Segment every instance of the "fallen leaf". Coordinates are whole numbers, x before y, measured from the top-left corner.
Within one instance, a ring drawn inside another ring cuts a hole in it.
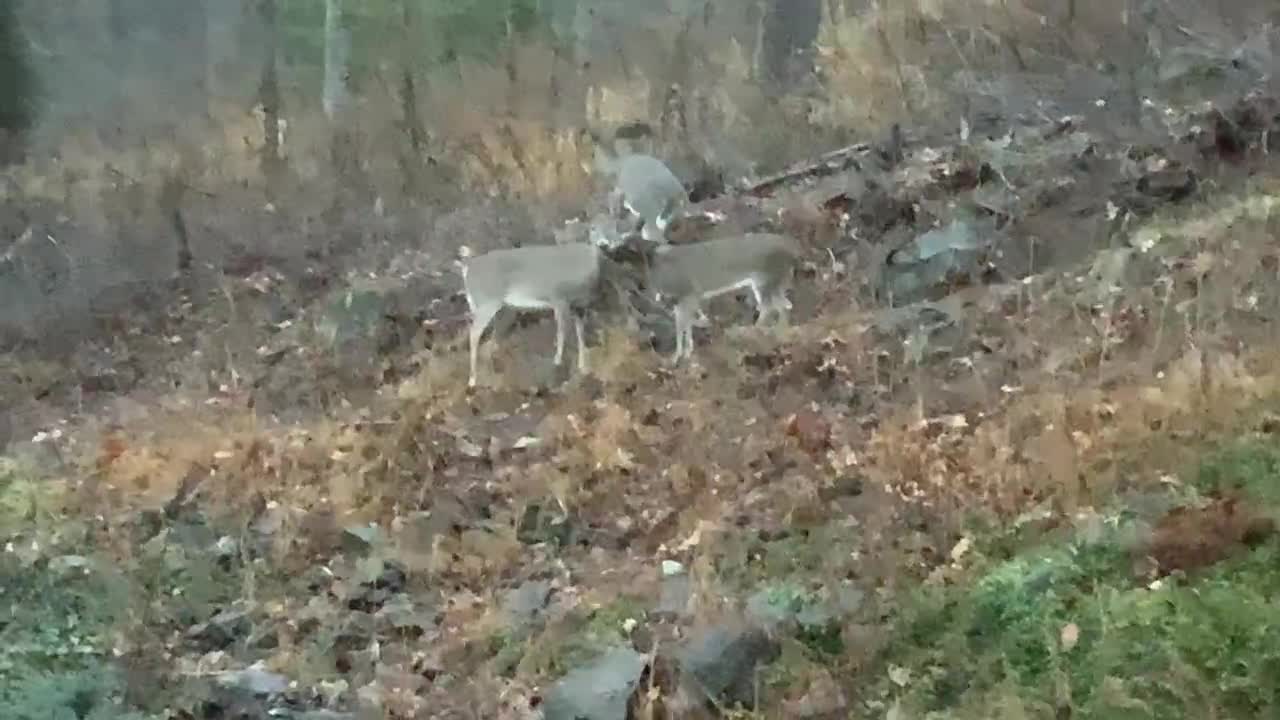
[[[1061,630],[1060,635],[1060,639],[1062,646],[1065,651],[1069,651],[1077,645],[1079,638],[1080,630],[1077,624],[1073,623],[1067,623]]]
[[[100,444],[99,453],[96,463],[99,471],[103,471],[126,452],[127,446],[124,439],[117,435],[113,434],[103,438]],[[40,443],[40,438],[35,441]]]
[[[825,449],[830,445],[831,426],[821,415],[809,410],[805,410],[787,417],[786,426],[786,434],[796,438],[801,448],[807,452],[814,453]]]

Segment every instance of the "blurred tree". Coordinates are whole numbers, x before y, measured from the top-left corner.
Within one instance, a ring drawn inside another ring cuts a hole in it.
[[[0,2],[0,163],[19,162],[23,155],[26,133],[33,127],[36,117],[37,80],[30,62],[28,44],[18,23],[13,2]]]
[[[265,33],[265,43],[258,102],[262,110],[264,141],[261,157],[261,169],[267,183],[267,195],[269,199],[273,198],[283,169],[283,161],[280,149],[281,92],[278,73],[279,9],[276,0],[260,0],[258,10]]]
[[[132,9],[126,7],[124,0],[111,0],[108,4],[108,27],[112,42],[118,45],[125,43],[129,34],[129,15]]]
[[[349,60],[351,53],[351,33],[344,7],[343,0],[325,0],[325,14],[324,37],[325,42],[323,88],[322,102],[325,114],[331,120],[341,113],[347,103],[348,87]]]
[[[784,86],[792,85],[808,74],[812,65],[812,52],[822,15],[822,0],[771,0],[771,7],[763,19],[763,57],[770,79]]]
[[[400,7],[402,24],[400,36],[400,80],[399,85],[402,116],[402,128],[408,141],[407,152],[400,152],[401,167],[404,177],[406,195],[416,199],[421,189],[421,165],[427,158],[427,135],[418,106],[418,80],[416,42],[418,38],[417,3],[413,0],[400,0]]]
[[[348,68],[351,89],[358,88],[360,76],[368,74],[396,50],[386,41],[405,32],[404,21],[406,10],[416,19],[412,28],[420,71],[467,57],[497,60],[505,49],[504,42],[510,35],[524,35],[550,26],[553,16],[575,0],[365,0],[358,2],[346,0],[339,3],[350,37]],[[326,30],[331,0],[321,3],[311,0],[280,0],[282,47],[285,63],[320,70],[327,46]]]
[[[330,162],[339,184],[331,202],[328,217],[337,222],[345,207],[364,206],[371,202],[372,189],[365,170],[360,150],[361,140],[358,130],[349,115],[352,47],[352,17],[344,0],[326,0],[324,34],[325,45],[322,102],[324,112],[330,123],[331,139]],[[366,52],[371,55],[370,64],[376,67],[374,48],[366,47]],[[389,9],[384,3],[380,10]]]

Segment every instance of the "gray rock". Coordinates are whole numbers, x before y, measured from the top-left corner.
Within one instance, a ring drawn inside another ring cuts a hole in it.
[[[812,675],[808,688],[804,695],[791,702],[783,701],[784,716],[797,718],[799,720],[834,720],[838,718],[847,717],[848,699],[843,690],[836,682],[829,671],[822,669]]]
[[[390,311],[395,293],[399,288],[399,283],[394,281],[367,282],[334,291],[324,302],[314,322],[316,331],[325,342],[336,347],[344,347],[350,344],[370,340],[376,337],[383,319]]]
[[[935,256],[952,251],[978,250],[980,246],[976,231],[969,223],[959,220],[955,220],[945,226],[933,229],[920,235],[911,243],[895,252],[890,258],[892,265],[926,261]]]
[[[203,517],[194,513],[189,513],[180,519],[172,523],[170,527],[169,540],[170,546],[176,546],[182,549],[188,557],[207,554],[217,556],[216,548],[219,538],[214,529],[207,523]]]
[[[647,658],[631,649],[620,647],[607,652],[589,666],[572,671],[557,683],[547,694],[543,709],[545,720],[627,720],[628,701],[638,685]]]
[[[979,230],[974,224],[963,220],[954,220],[948,225],[925,232],[890,254],[883,281],[885,290],[891,293],[896,304],[918,301],[945,287],[949,279],[963,276],[972,277],[981,270],[980,260],[985,243],[981,240]],[[984,226],[981,232],[989,232]]]
[[[344,552],[355,554],[365,554],[383,541],[382,531],[375,525],[364,525],[345,528],[342,538],[342,545]]]
[[[35,338],[42,324],[51,321],[51,308],[74,287],[74,261],[49,232],[28,230],[8,245],[0,256],[0,305],[7,309],[0,321],[0,336]]]
[[[218,682],[224,686],[235,688],[247,693],[260,696],[281,694],[289,687],[289,680],[285,676],[265,670],[256,666],[251,666],[244,669],[222,673],[218,678]]]
[[[52,558],[49,561],[49,570],[54,573],[63,575],[75,572],[87,572],[93,565],[92,561],[80,555],[65,555]]]
[[[253,625],[246,610],[231,608],[219,613],[206,622],[190,627],[186,633],[187,638],[208,650],[224,649],[235,641],[248,635]]]
[[[289,511],[281,504],[270,504],[252,525],[251,529],[262,538],[271,538],[283,527],[289,515]]]
[[[866,602],[867,594],[864,589],[853,584],[849,583],[840,585],[834,592],[834,600],[835,604],[843,615],[849,616],[862,610]]]
[[[0,410],[0,453],[2,453],[8,448],[9,444],[14,436],[14,430],[13,413],[8,410]]]
[[[415,632],[424,633],[435,625],[437,613],[429,609],[419,607],[409,595],[401,593],[393,596],[374,614],[380,628],[387,628],[401,632]]]
[[[662,577],[661,583],[661,594],[656,610],[657,614],[679,618],[689,614],[689,600],[692,593],[692,585],[690,576],[686,573],[681,573]]]
[[[544,507],[532,502],[527,507],[517,527],[517,537],[522,543],[531,544],[550,543],[565,546],[570,544],[576,532],[573,516],[565,517],[558,513],[555,507]]]
[[[291,716],[296,720],[356,720],[357,714],[350,712],[341,712],[329,710],[310,710]]]
[[[716,626],[704,629],[681,646],[677,653],[677,659],[683,672],[696,680],[706,694],[724,704],[753,708],[756,695],[755,677],[757,668],[775,660],[780,655],[780,645],[763,628],[743,623]]]
[[[7,453],[17,464],[23,474],[31,479],[43,479],[57,477],[66,471],[67,466],[60,450],[54,442],[46,440],[41,442],[26,440],[15,440],[10,443]]]
[[[503,604],[503,610],[508,622],[515,627],[521,627],[531,623],[546,606],[551,594],[551,582],[543,580],[532,580],[524,583],[506,593]]]
[[[801,606],[798,595],[783,588],[770,586],[761,589],[752,594],[746,601],[746,613],[752,621],[770,629],[777,629],[795,621]]]
[[[330,350],[344,368],[365,369],[375,366],[382,352],[392,348],[401,347],[416,330],[415,315],[427,306],[431,297],[441,293],[437,280],[419,273],[412,273],[402,276],[362,277],[354,280],[349,286],[332,291],[317,307],[311,325],[319,341]]]
[[[853,585],[842,584],[822,593],[802,592],[792,586],[770,586],[759,590],[749,597],[746,604],[747,615],[752,621],[772,630],[789,631],[800,628],[812,630],[827,627],[858,611],[865,601],[865,591]]]

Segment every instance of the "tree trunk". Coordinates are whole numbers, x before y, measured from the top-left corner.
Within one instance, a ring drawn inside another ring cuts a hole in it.
[[[244,92],[243,79],[252,76],[251,67],[246,66],[242,51],[240,29],[246,21],[252,22],[252,18],[246,18],[242,4],[223,0],[206,0],[206,44],[208,57],[205,82],[210,98],[215,102],[223,98],[232,98]]]
[[[575,28],[579,9],[582,4],[580,0],[565,0],[546,6],[539,0],[539,16],[546,18],[550,27],[550,39],[553,57],[548,89],[551,121],[557,127],[562,128],[576,123],[585,117],[585,105],[584,84],[581,77],[581,69],[575,61]]]
[[[0,8],[0,94],[4,98],[0,106],[0,165],[21,162],[25,157],[25,137],[35,122],[35,105],[33,101],[37,87],[37,78],[27,50],[27,44],[15,8],[7,3]]]
[[[596,33],[596,16],[588,1],[583,0],[577,3],[571,24],[573,44],[571,61],[574,67],[574,73],[582,90],[583,113],[589,127],[600,127],[599,103],[594,100],[598,90],[594,87],[596,74],[591,65],[591,46]]]
[[[155,88],[165,91],[178,106],[174,108],[189,117],[207,116],[208,96],[207,70],[209,59],[207,9],[221,0],[188,0],[183,3],[164,3],[152,8],[146,21],[149,27],[164,30],[164,52],[174,57],[182,57],[184,61],[174,64],[170,72],[160,74],[164,85]]]
[[[802,79],[805,68],[811,67],[812,52],[822,14],[822,0],[771,0],[764,22],[764,59],[770,79],[779,84],[791,84]]]
[[[348,91],[348,66],[350,51],[350,31],[346,21],[342,0],[326,0],[324,39],[325,43],[324,62],[323,91],[322,101],[325,114],[332,122],[346,107]]]
[[[110,0],[108,12],[108,27],[116,53],[120,50],[127,39],[129,32],[129,22],[123,0]]]
[[[595,20],[594,13],[587,2],[579,2],[576,7],[571,25],[574,45],[573,50],[573,61],[578,70],[584,70],[589,67],[591,56],[590,50],[595,28]]]
[[[159,208],[169,221],[177,243],[177,251],[175,279],[181,289],[191,289],[191,272],[193,264],[193,254],[191,248],[190,235],[181,211],[186,185],[176,173],[167,177],[161,189],[158,200]]]
[[[262,108],[263,118],[264,143],[261,158],[261,169],[267,184],[268,199],[274,198],[282,168],[282,158],[280,150],[280,126],[281,98],[277,67],[277,49],[279,38],[277,0],[261,0],[259,8],[265,34],[264,56],[259,93],[259,102]]]
[[[764,63],[765,26],[768,15],[768,0],[756,0],[752,9],[754,33],[751,57],[751,79],[758,84],[765,78],[767,74]]]
[[[402,127],[409,145],[408,153],[401,153],[406,195],[411,198],[417,197],[421,188],[420,170],[426,151],[427,137],[418,108],[418,90],[415,76],[416,58],[414,43],[418,36],[415,32],[416,20],[411,0],[401,0],[401,15],[403,30],[401,41],[401,68],[400,99],[402,111]]]
[[[650,108],[656,107],[663,141],[684,149],[688,141],[688,128],[686,99],[690,92],[693,73],[692,33],[697,18],[691,13],[681,19],[681,26],[675,38],[671,60],[663,77],[664,84],[655,83],[651,89]]]
[[[188,44],[186,50],[199,62],[191,71],[192,81],[197,87],[200,98],[198,104],[202,110],[207,109],[209,88],[209,67],[211,56],[209,44],[209,9],[218,4],[222,0],[195,0],[186,7],[186,32],[183,37]]]
[[[515,0],[509,0],[505,18],[505,54],[504,67],[508,82],[507,89],[507,106],[506,110],[509,116],[519,115],[518,108],[521,98],[518,65],[518,54],[517,39],[514,24]]]
[[[349,115],[351,108],[349,92],[351,33],[344,7],[344,0],[326,0],[323,107],[331,128],[330,161],[337,187],[330,208],[330,219],[336,222],[344,210],[354,204],[364,204],[370,200],[360,155],[357,135],[353,130]]]

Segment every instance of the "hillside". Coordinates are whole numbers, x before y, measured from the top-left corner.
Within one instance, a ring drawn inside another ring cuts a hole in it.
[[[800,236],[810,249],[796,292],[795,325],[771,332],[751,328],[747,304],[717,299],[692,366],[667,367],[671,328],[657,319],[630,333],[618,318],[597,318],[590,376],[550,373],[551,320],[533,317],[513,327],[487,361],[486,387],[467,392],[464,317],[455,274],[438,254],[379,250],[342,281],[308,289],[261,268],[162,310],[140,306],[115,344],[57,359],[6,355],[0,383],[29,405],[0,468],[3,588],[13,612],[3,625],[0,692],[21,718],[76,717],[712,717],[1270,717],[1280,705],[1277,538],[1280,481],[1277,248],[1280,178],[1267,142],[1280,123],[1276,100],[1256,93],[1220,110],[1168,108],[1166,141],[1141,148],[1104,139],[1079,118],[1013,125],[996,137],[906,138],[900,162],[874,142],[806,164],[755,191],[706,201],[729,215],[729,228],[770,227]],[[234,348],[242,364],[218,383],[202,370],[202,357]]]

